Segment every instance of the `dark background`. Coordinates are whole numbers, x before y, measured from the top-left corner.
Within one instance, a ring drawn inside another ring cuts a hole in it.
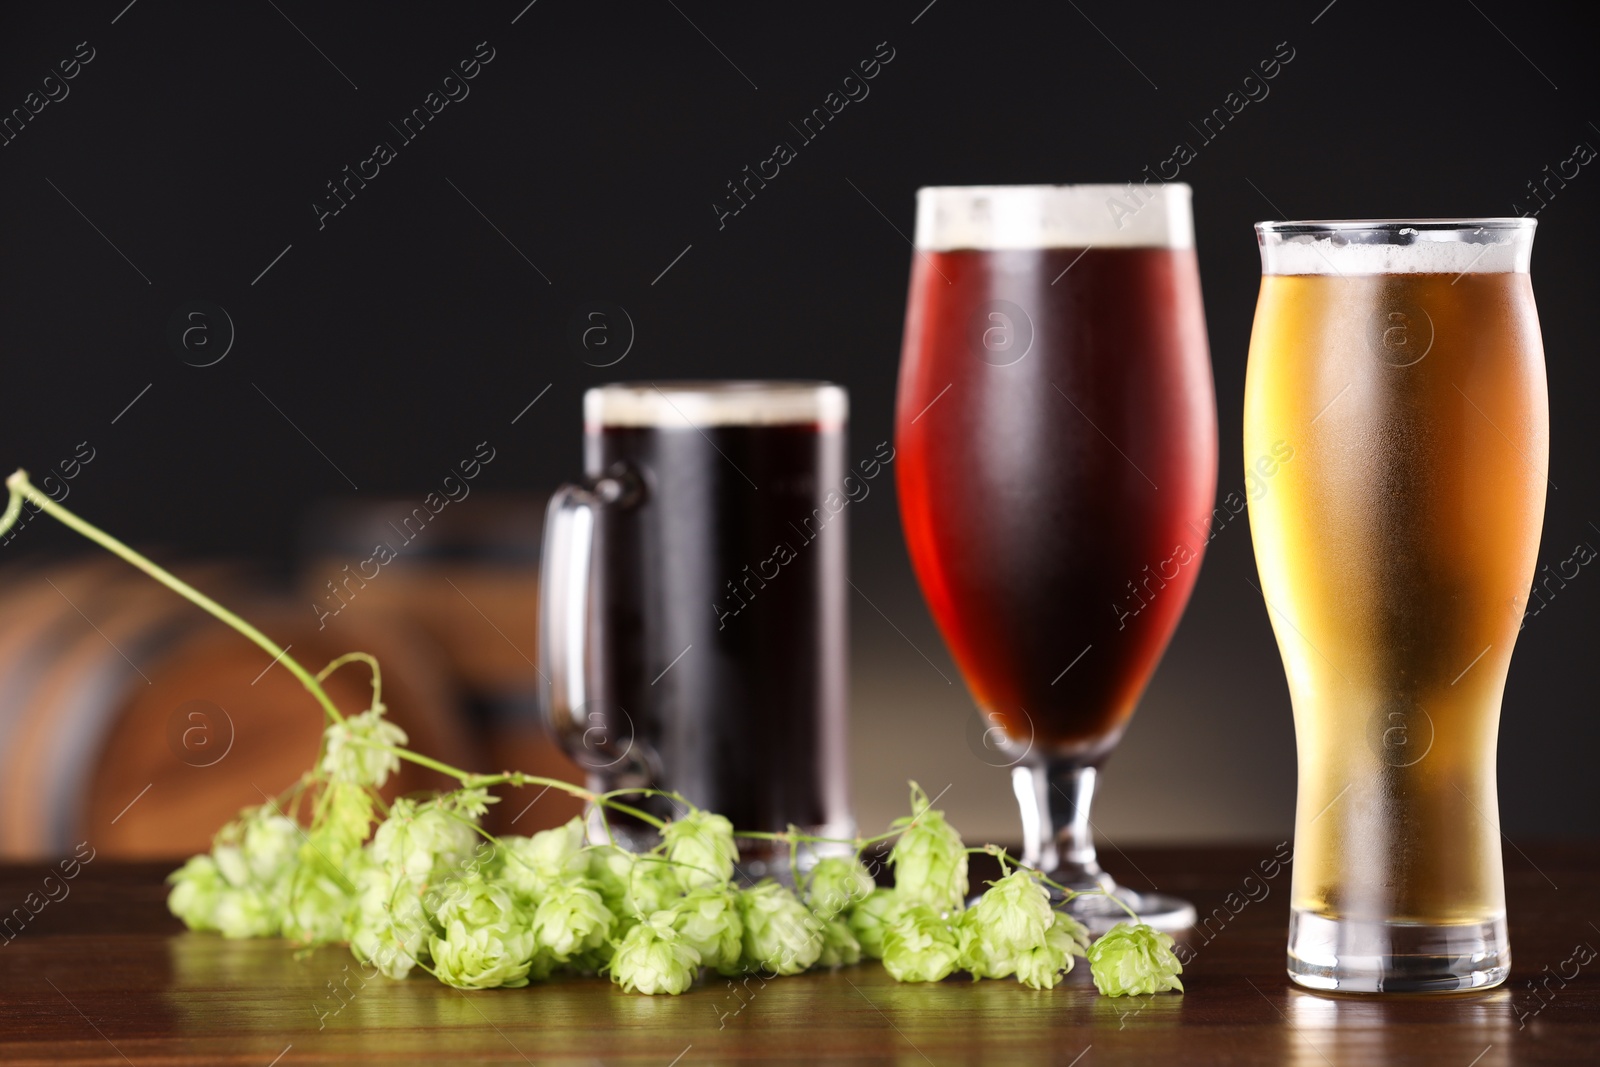
[[[73,484],[71,504],[130,540],[176,553],[249,556],[288,572],[312,502],[341,495],[421,497],[482,439],[499,450],[482,487],[543,492],[580,469],[581,390],[619,377],[792,376],[837,379],[853,394],[852,457],[889,437],[917,185],[1130,180],[1155,163],[1285,40],[1296,58],[1190,165],[1222,433],[1220,494],[1240,487],[1239,422],[1246,349],[1259,271],[1250,223],[1263,218],[1507,215],[1535,206],[1525,187],[1585,143],[1600,147],[1593,40],[1567,5],[1486,0],[1407,5],[1354,0],[1216,5],[1073,3],[710,4],[707,0],[338,6],[287,0],[218,4],[115,0],[12,8],[0,19],[0,113],[8,114],[85,40],[95,58],[0,150],[0,465],[47,469],[86,439],[98,453]],[[1286,692],[1242,519],[1215,538],[1187,616],[1111,769],[1096,819],[1104,840],[1289,836],[1295,753]],[[875,827],[904,806],[904,779],[918,776],[972,837],[1016,837],[1006,777],[969,751],[971,709],[909,573],[889,477],[853,510],[855,783],[862,823]],[[1596,579],[1585,569],[1524,631],[1510,672],[1500,753],[1503,824],[1509,838],[1600,833],[1594,789]],[[1553,564],[1600,535],[1594,448],[1593,252],[1600,163],[1591,163],[1542,209],[1533,270],[1550,365],[1553,482],[1540,561]],[[720,230],[712,203],[882,43],[895,50],[863,101],[852,104]],[[625,307],[637,334],[625,363],[604,370],[568,337],[573,317],[591,300]],[[168,342],[168,320],[193,299],[225,307],[237,336],[214,367]],[[485,40],[495,57],[412,144],[389,129]],[[312,204],[383,139],[399,156],[320,230]],[[0,552],[16,559],[78,546],[40,522]]]

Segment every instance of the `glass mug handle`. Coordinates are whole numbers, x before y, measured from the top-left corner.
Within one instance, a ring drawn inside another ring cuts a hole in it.
[[[603,511],[612,507],[628,507],[639,501],[641,483],[636,474],[620,467],[599,478],[562,486],[552,497],[547,509],[539,597],[539,661],[550,691],[545,704],[546,723],[562,749],[591,775],[614,779],[633,770],[647,772],[650,763],[629,728],[620,732],[603,707],[593,706],[594,679],[599,675],[598,650],[591,641],[596,529]]]

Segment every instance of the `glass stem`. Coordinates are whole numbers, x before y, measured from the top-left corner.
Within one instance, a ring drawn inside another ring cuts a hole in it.
[[[1023,861],[1071,888],[1082,890],[1108,887],[1112,884],[1097,862],[1090,821],[1090,810],[1097,778],[1097,768],[1072,762],[1047,760],[1039,763],[1013,767],[1013,787],[1020,807],[1024,833]]]

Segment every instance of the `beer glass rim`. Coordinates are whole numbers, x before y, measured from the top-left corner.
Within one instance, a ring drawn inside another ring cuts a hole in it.
[[[1530,217],[1479,217],[1472,218],[1374,219],[1263,221],[1254,224],[1259,236],[1278,235],[1282,236],[1368,233],[1382,235],[1409,236],[1406,231],[1438,233],[1454,231],[1464,234],[1480,231],[1531,232],[1536,228],[1537,219]]]
[[[1489,217],[1477,218],[1269,221],[1255,224],[1264,275],[1350,275],[1359,276],[1444,273],[1451,275],[1529,273],[1535,218]]]
[[[816,425],[823,429],[842,428],[848,417],[848,393],[841,385],[821,380],[787,379],[683,379],[675,380],[616,382],[590,388],[584,394],[585,427],[693,428],[717,426]]]
[[[920,252],[1037,250],[1056,248],[1154,248],[1180,250],[1194,247],[1190,186],[1183,182],[1145,182],[1109,183],[944,186],[919,187],[913,246]]]

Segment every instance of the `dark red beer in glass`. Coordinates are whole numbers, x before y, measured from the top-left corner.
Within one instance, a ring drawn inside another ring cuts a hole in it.
[[[905,537],[928,604],[983,715],[1004,731],[1020,798],[1041,797],[1032,860],[1103,885],[1086,828],[1096,768],[1120,737],[1180,618],[1198,573],[1211,519],[1216,477],[1216,414],[1186,186],[958,187],[922,190],[897,403],[897,479]]]

